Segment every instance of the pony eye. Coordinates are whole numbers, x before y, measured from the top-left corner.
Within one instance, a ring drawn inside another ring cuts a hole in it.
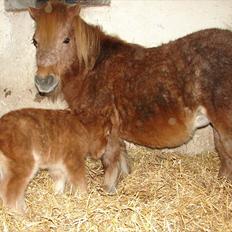
[[[70,41],[71,40],[67,37],[63,42],[63,43],[68,44]]]
[[[35,47],[39,46],[38,45],[38,42],[33,38],[32,42]]]

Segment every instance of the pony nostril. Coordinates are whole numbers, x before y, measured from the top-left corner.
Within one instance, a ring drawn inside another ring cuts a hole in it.
[[[47,76],[46,80],[47,78],[47,84],[49,85],[53,84],[54,80],[54,77],[52,75],[48,75],[50,76]]]
[[[43,75],[43,77],[38,75],[36,75],[34,79],[34,82],[36,86],[40,93],[48,93],[52,91],[53,91],[54,88],[58,85],[59,81],[52,75],[48,75],[44,77]]]
[[[53,84],[54,81],[54,77],[51,75],[46,76],[45,78],[37,75],[35,77],[35,83],[38,85],[48,85],[48,86]]]
[[[41,76],[36,75],[34,81],[35,79],[35,83],[39,85],[41,84],[43,78],[39,77]]]

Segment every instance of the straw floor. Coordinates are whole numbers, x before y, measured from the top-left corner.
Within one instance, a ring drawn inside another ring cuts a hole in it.
[[[26,192],[26,201],[28,209],[24,216],[11,214],[4,208],[0,207],[0,231],[7,232],[14,232],[55,231],[59,232],[86,231],[119,231],[123,232],[132,231],[221,231],[232,231],[232,185],[228,182],[224,180],[218,180],[217,176],[219,165],[218,157],[215,153],[192,156],[173,154],[167,154],[139,147],[129,149],[129,153],[132,165],[132,173],[121,181],[118,187],[118,192],[113,195],[109,195],[102,191],[101,186],[103,175],[100,162],[92,161],[87,161],[88,176],[89,184],[89,194],[73,196],[67,191],[62,195],[55,195],[53,192],[53,183],[46,171],[40,172],[36,178],[30,183]]]

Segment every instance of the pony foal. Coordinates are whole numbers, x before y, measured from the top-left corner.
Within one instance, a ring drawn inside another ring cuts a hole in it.
[[[105,126],[95,126],[99,123],[91,124],[85,126],[81,124],[75,115],[70,110],[53,110],[31,109],[20,109],[22,110],[13,111],[3,116],[0,121],[0,194],[3,204],[15,211],[23,212],[25,209],[24,192],[29,182],[35,175],[40,168],[48,170],[52,178],[55,182],[55,191],[61,194],[64,190],[66,180],[70,183],[72,192],[75,192],[77,187],[81,192],[87,192],[87,186],[85,178],[85,157],[89,154],[96,159],[100,158],[106,149],[108,133]]]

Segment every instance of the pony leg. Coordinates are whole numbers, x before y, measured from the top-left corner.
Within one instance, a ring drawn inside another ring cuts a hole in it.
[[[119,139],[120,138],[114,136],[110,136],[109,139],[107,146],[106,151],[102,157],[102,161],[105,173],[104,180],[104,187],[107,192],[115,192],[116,190],[116,186],[118,182],[119,176],[122,174],[126,175],[130,173],[130,170],[128,165],[126,147],[125,148],[125,143]]]
[[[63,170],[61,169],[49,169],[49,174],[50,174],[52,178],[55,183],[55,185],[54,189],[56,194],[62,194],[64,192],[66,180],[66,176]]]
[[[225,132],[227,130],[220,130],[216,131],[214,128],[214,133],[215,147],[219,155],[221,162],[221,166],[219,172],[219,177],[225,177],[231,180],[232,180],[232,136]]]
[[[118,181],[119,173],[119,164],[117,159],[119,155],[114,153],[114,154],[105,153],[102,158],[102,161],[104,169],[105,174],[104,175],[104,188],[107,192],[112,193],[116,191],[116,186]]]
[[[120,150],[121,148],[120,158],[119,163],[120,161],[121,174],[124,175],[129,175],[131,172],[130,166],[128,158],[128,154],[126,149],[126,145],[124,141],[121,140],[120,143]]]
[[[70,156],[73,157],[69,159],[69,155],[67,158],[65,164],[67,172],[68,180],[71,186],[71,191],[74,195],[76,193],[77,189],[78,188],[81,192],[86,193],[87,191],[87,186],[85,174],[85,163],[83,158],[81,157],[83,156],[78,156],[78,153],[75,153],[77,154]],[[79,158],[80,157],[82,158]]]

